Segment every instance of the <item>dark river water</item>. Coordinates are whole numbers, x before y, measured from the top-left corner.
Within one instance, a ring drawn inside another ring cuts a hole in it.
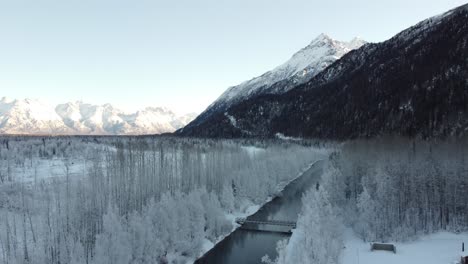
[[[261,258],[267,254],[273,259],[276,257],[276,245],[279,240],[288,239],[290,235],[285,233],[265,232],[237,229],[203,256],[194,263],[199,264],[256,264],[261,263]],[[258,220],[273,220],[296,221],[302,205],[302,194],[311,188],[315,187],[322,173],[323,162],[320,161],[315,164],[301,176],[291,183],[283,190],[282,194],[263,206],[258,212],[248,218]]]

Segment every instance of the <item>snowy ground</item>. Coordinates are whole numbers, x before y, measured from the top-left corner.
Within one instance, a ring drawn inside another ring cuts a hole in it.
[[[390,252],[378,251],[370,251],[370,245],[357,238],[351,230],[347,230],[345,238],[345,248],[343,253],[342,260],[342,264],[414,264],[418,263],[425,264],[458,264],[460,260],[462,242],[465,242],[465,252],[468,242],[468,233],[454,234],[455,233],[441,232],[424,236],[415,241],[403,243],[395,243],[397,250],[396,254]]]
[[[16,167],[12,168],[13,179],[14,181],[27,182],[33,182],[37,180],[42,180],[65,177],[67,172],[66,168],[68,165],[68,172],[71,177],[75,177],[79,175],[85,175],[86,169],[86,160],[82,158],[75,158],[71,161],[65,159],[57,158],[52,159],[35,159],[32,166]]]

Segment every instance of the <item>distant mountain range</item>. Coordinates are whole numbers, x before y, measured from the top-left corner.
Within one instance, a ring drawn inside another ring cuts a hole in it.
[[[84,103],[79,101],[56,105],[51,105],[34,99],[14,100],[3,97],[0,101],[0,134],[59,135],[125,135],[148,134],[157,134],[171,132],[184,126],[194,118],[197,114],[191,114],[180,116],[165,108],[157,107],[148,107],[133,113],[127,113],[109,104],[101,105],[95,105]]]
[[[256,85],[245,88],[231,88],[203,113],[187,126],[177,131],[178,135],[204,137],[281,137],[335,139],[367,138],[386,134],[425,138],[468,135],[468,4],[437,16],[425,20],[382,43],[368,44],[347,53],[340,58],[328,60],[320,67],[315,67],[313,73],[306,80],[295,82],[286,76],[281,82],[272,77],[274,84],[263,81],[265,89],[260,93]],[[319,46],[329,42],[326,37],[322,36],[318,39]],[[291,71],[295,77],[299,72]],[[242,93],[231,93],[238,90]],[[241,98],[236,101],[230,98]],[[310,58],[305,61],[313,62]]]

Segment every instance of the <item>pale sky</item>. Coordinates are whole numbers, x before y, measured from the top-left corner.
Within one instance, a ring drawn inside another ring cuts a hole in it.
[[[0,95],[15,98],[37,98],[56,103],[78,100],[98,104],[111,103],[129,110],[149,106],[166,106],[180,113],[189,112],[201,112],[228,87],[264,73],[287,60],[294,53],[306,45],[319,34],[323,32],[338,40],[349,40],[355,36],[374,42],[384,41],[402,30],[424,19],[463,4],[466,0],[252,0],[71,0],[0,0]]]

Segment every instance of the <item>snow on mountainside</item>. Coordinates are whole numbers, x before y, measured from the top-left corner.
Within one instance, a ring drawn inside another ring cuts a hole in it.
[[[224,92],[214,104],[221,103],[230,103],[245,99],[260,93],[273,93],[277,94],[286,92],[298,84],[306,82],[316,75],[335,61],[350,51],[360,47],[367,42],[359,38],[355,38],[349,42],[343,42],[335,40],[322,33],[307,46],[293,55],[290,60],[261,76],[245,82],[237,86],[230,87],[226,92]],[[293,85],[283,85],[277,88],[273,86],[276,83],[290,78]]]
[[[365,41],[357,37],[349,42],[336,41],[325,34],[319,34],[310,44],[293,55],[288,61],[272,70],[258,77],[229,88],[201,114],[192,122],[186,127],[179,130],[175,133],[183,134],[184,130],[201,125],[215,114],[224,112],[231,107],[246,100],[262,94],[282,94],[287,92],[298,85],[308,82],[319,73],[347,53],[364,45]]]
[[[305,83],[297,85],[285,93],[255,96],[232,105],[223,111],[212,111],[199,117],[182,129],[177,131],[179,135],[203,137],[274,137],[279,133],[288,137],[342,140],[375,137],[383,135],[402,135],[410,137],[439,138],[468,135],[468,92],[466,88],[468,83],[468,38],[468,4],[441,15],[427,19],[381,43],[367,44],[346,54]],[[237,121],[235,126],[230,122],[231,118]]]
[[[191,114],[180,116],[165,108],[161,108],[149,107],[134,113],[127,113],[116,108],[109,104],[101,105],[93,105],[77,101],[54,106],[37,100],[28,99],[20,100],[13,100],[3,97],[0,101],[0,134],[49,134],[58,135],[62,134],[67,135],[73,134],[114,135],[157,134],[176,131],[175,130],[184,126],[194,118],[196,114]]]

